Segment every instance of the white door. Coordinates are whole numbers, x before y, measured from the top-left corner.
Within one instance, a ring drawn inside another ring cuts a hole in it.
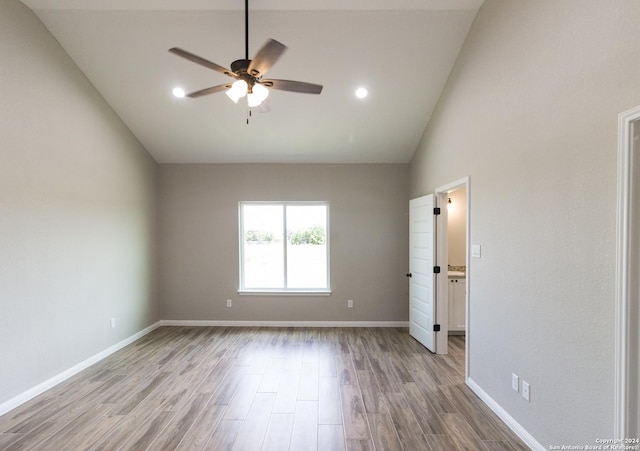
[[[409,334],[434,353],[436,349],[435,334],[433,329],[435,314],[435,279],[433,270],[435,258],[435,246],[434,195],[433,194],[410,200],[410,233],[409,240],[410,250],[409,255],[410,259],[409,266],[410,325]]]

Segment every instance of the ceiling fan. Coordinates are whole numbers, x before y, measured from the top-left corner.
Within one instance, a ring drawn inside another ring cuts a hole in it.
[[[265,74],[285,51],[287,47],[283,44],[273,39],[269,39],[258,52],[253,60],[249,60],[248,39],[248,0],[245,0],[245,58],[232,62],[230,70],[208,60],[177,47],[169,49],[169,51],[188,60],[228,76],[235,79],[236,81],[207,88],[190,93],[186,97],[195,98],[226,90],[226,94],[236,103],[246,95],[249,107],[257,107],[265,100],[269,93],[269,88],[299,93],[314,94],[320,94],[323,89],[322,85],[290,80],[270,79],[262,79]]]

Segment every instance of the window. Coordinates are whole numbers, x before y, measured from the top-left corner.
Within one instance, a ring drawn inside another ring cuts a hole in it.
[[[329,255],[328,202],[241,202],[239,214],[240,230],[240,292],[257,293],[267,292],[318,293],[329,294]]]

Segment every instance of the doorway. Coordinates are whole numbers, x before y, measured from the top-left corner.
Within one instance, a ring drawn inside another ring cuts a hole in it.
[[[439,265],[447,269],[447,273],[438,280],[436,298],[438,321],[447,326],[442,328],[442,334],[437,343],[437,353],[448,353],[449,333],[456,334],[464,333],[465,339],[465,378],[468,377],[469,365],[470,339],[471,333],[469,320],[470,316],[470,274],[469,259],[470,217],[470,182],[468,176],[436,189],[435,194],[438,200],[438,205],[442,207],[442,213],[436,221],[437,260]]]
[[[466,187],[461,187],[447,192],[446,208],[447,212],[447,249],[448,323],[448,336],[456,335],[465,336],[466,328],[466,250],[467,246],[466,233]]]
[[[640,436],[640,340],[640,212],[640,163],[640,106],[619,115],[618,162],[617,245],[616,294],[615,326],[616,330],[615,357],[615,416],[614,423],[616,437],[620,439]]]
[[[431,351],[437,354],[447,354],[449,345],[449,325],[454,323],[455,332],[464,333],[465,379],[468,377],[470,340],[469,315],[469,222],[470,202],[469,177],[465,177],[437,189],[434,193],[410,200],[409,227],[409,303],[409,334]],[[453,299],[454,287],[449,287],[449,269],[455,271],[455,293],[459,296],[457,305],[450,308],[450,291]],[[452,262],[453,268],[449,268],[449,247],[452,247]],[[454,223],[449,232],[449,209]],[[449,245],[449,234],[453,239]]]

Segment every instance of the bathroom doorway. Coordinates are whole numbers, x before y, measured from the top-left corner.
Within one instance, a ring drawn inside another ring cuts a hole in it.
[[[465,368],[465,378],[468,377],[470,348],[469,343],[471,331],[469,324],[470,311],[469,307],[470,297],[469,239],[470,233],[470,193],[469,178],[468,176],[436,189],[437,204],[441,207],[442,213],[436,221],[437,260],[439,265],[448,271],[440,277],[437,284],[437,317],[438,323],[442,324],[443,337],[438,340],[437,353],[448,353],[450,335],[464,336]],[[455,341],[460,342],[459,337],[455,337]]]
[[[448,336],[457,335],[464,336],[466,332],[466,275],[467,271],[466,260],[466,250],[467,246],[466,237],[466,187],[461,187],[448,192],[446,205],[447,209],[447,250],[448,302]]]

